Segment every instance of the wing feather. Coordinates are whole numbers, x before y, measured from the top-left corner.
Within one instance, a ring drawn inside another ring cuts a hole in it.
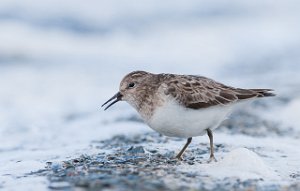
[[[208,78],[200,76],[194,76],[190,75],[188,76],[184,75],[164,74],[160,74],[164,81],[160,87],[166,95],[172,96],[176,100],[188,108],[196,109],[205,108],[217,105],[227,105],[236,102],[240,100],[252,98],[257,97],[274,96],[274,94],[270,93],[271,89],[243,89],[230,87],[220,83]]]

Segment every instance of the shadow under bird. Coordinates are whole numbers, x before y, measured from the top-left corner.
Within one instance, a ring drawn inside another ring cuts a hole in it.
[[[194,137],[203,135],[207,133],[210,141],[210,156],[209,161],[215,161],[213,143],[213,135],[212,130],[218,127],[223,120],[229,115],[234,107],[240,103],[245,101],[263,97],[275,96],[270,89],[244,89],[231,87],[202,76],[190,75],[164,74],[155,74],[143,71],[135,71],[126,75],[120,83],[119,92],[101,106],[107,105],[105,110],[119,101],[125,101],[135,108],[145,122],[154,130],[166,136],[174,137],[187,138],[187,142],[175,158],[181,160],[184,152]]]

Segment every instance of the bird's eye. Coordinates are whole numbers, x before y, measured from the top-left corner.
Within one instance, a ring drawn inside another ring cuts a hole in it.
[[[128,84],[128,88],[133,88],[135,85],[136,84],[132,82]]]

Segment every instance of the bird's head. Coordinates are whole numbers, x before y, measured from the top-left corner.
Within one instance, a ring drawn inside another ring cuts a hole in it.
[[[126,101],[131,105],[135,107],[137,107],[136,102],[137,99],[140,94],[143,90],[143,84],[145,83],[145,79],[153,74],[143,71],[135,71],[126,75],[122,80],[120,84],[119,91],[115,95],[102,105],[102,107],[109,103],[110,103],[104,110],[108,109],[108,108],[119,101]]]

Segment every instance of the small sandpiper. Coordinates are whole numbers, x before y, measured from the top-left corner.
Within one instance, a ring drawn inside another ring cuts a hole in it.
[[[202,76],[190,75],[164,74],[155,74],[143,71],[135,71],[126,75],[120,83],[119,92],[101,106],[102,107],[111,102],[105,109],[107,109],[118,101],[127,101],[131,106],[135,108],[145,122],[154,130],[166,136],[174,137],[187,138],[187,142],[175,158],[181,160],[184,152],[194,137],[204,135],[206,132],[210,141],[210,155],[209,162],[215,161],[213,143],[213,135],[212,130],[218,127],[223,120],[228,116],[233,108],[239,103],[245,100],[251,100],[262,97],[276,96],[268,89],[244,89],[231,87]]]

